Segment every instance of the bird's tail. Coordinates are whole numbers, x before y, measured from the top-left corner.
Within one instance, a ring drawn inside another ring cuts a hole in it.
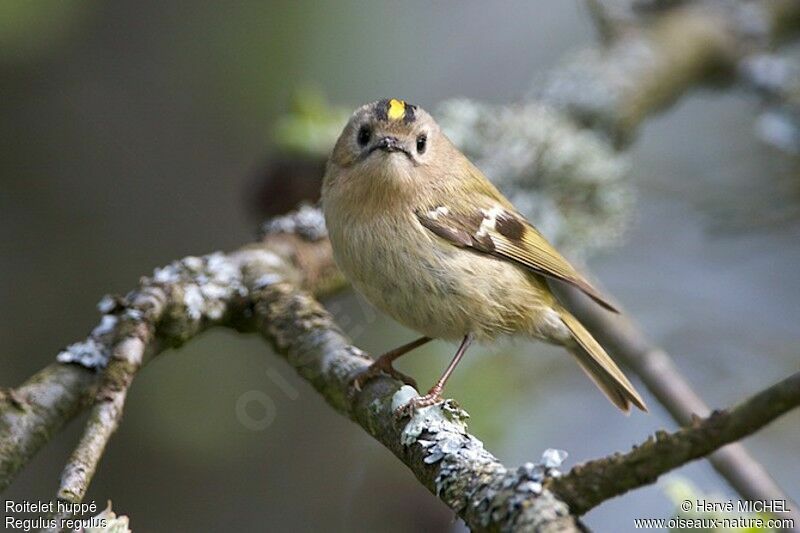
[[[624,412],[629,413],[631,403],[643,411],[648,411],[645,403],[629,381],[612,359],[592,336],[575,317],[565,310],[559,310],[559,314],[563,322],[571,332],[576,343],[572,346],[567,346],[576,358],[581,367],[612,403]]]

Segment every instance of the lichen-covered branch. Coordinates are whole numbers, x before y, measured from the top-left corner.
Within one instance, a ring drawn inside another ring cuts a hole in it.
[[[105,299],[100,306],[104,318],[86,340],[68,347],[55,362],[16,389],[0,391],[0,491],[8,486],[16,474],[65,423],[92,404],[85,433],[63,472],[59,497],[72,502],[82,499],[108,440],[119,423],[127,390],[137,370],[165,347],[181,345],[212,325],[259,331],[316,387],[333,407],[355,420],[407,464],[421,481],[477,529],[574,529],[580,527],[564,505],[568,501],[578,513],[612,495],[613,489],[584,502],[570,494],[563,500],[541,485],[548,468],[539,464],[508,471],[464,430],[462,412],[450,405],[425,411],[407,423],[398,425],[391,415],[391,403],[403,395],[390,379],[375,380],[355,400],[347,395],[346,378],[352,370],[367,363],[362,353],[349,345],[328,316],[308,294],[322,295],[345,285],[332,260],[316,209],[271,222],[264,240],[232,253],[186,258],[158,271],[126,297]],[[701,0],[694,2],[659,2],[661,7],[629,24],[602,20],[603,10],[596,10],[597,19],[603,22],[607,49],[582,52],[537,82],[529,97],[515,106],[488,106],[469,101],[447,101],[438,114],[447,132],[558,245],[576,251],[610,242],[621,231],[631,199],[624,155],[620,151],[644,118],[672,102],[694,86],[713,78],[742,76],[753,55],[800,26],[800,2],[789,0],[748,2]],[[673,368],[666,354],[649,346],[630,322],[609,320],[596,310],[581,311],[600,338],[611,337],[612,352],[634,369],[679,422],[686,423],[691,412],[706,414],[707,407]],[[779,488],[739,444],[716,451],[711,460],[740,493],[752,499],[785,499]],[[328,142],[325,136],[313,138],[317,151],[328,152]],[[680,432],[665,437],[665,442],[681,442],[692,435]],[[609,458],[609,472],[631,467]],[[626,489],[648,481],[633,477]],[[339,129],[330,121],[327,136]]]
[[[787,52],[773,52],[751,56],[741,62],[739,70],[740,76],[760,97],[762,104],[762,111],[756,123],[756,131],[764,142],[795,156],[800,155],[800,48],[796,48],[795,53]]]
[[[673,433],[660,432],[626,454],[618,454],[576,466],[565,476],[550,481],[548,485],[556,494],[569,504],[571,511],[582,514],[610,498],[655,481],[661,475],[692,460],[705,456],[724,445],[739,440],[761,428],[792,409],[800,406],[800,373],[797,373],[762,391],[729,410],[715,411],[705,419],[696,418],[687,426]]]
[[[551,478],[549,484],[557,498],[545,491],[539,494],[544,476],[535,476],[536,466],[522,467],[513,474],[483,449],[482,445],[461,428],[459,411],[448,407],[420,411],[400,432],[392,415],[392,409],[407,399],[400,390],[394,393],[393,408],[387,398],[400,384],[387,378],[370,383],[354,405],[348,403],[348,381],[361,364],[353,361],[352,349],[328,321],[327,314],[309,298],[286,287],[271,287],[266,290],[279,292],[263,300],[270,302],[265,309],[257,307],[258,329],[293,366],[320,391],[329,403],[355,420],[407,464],[422,482],[462,516],[473,529],[536,530],[540,527],[557,527],[549,521],[542,522],[541,512],[550,517],[555,511],[560,527],[564,527],[561,504],[568,501],[570,513],[580,515],[599,503],[629,490],[652,482],[664,473],[754,432],[789,410],[800,405],[800,373],[762,392],[728,412],[716,412],[706,419],[671,434],[661,432],[625,456],[617,455],[575,468],[563,478]],[[514,501],[523,508],[541,502],[541,498],[548,502],[547,507],[537,507],[538,511],[519,515],[508,502]],[[441,462],[448,468],[439,471],[431,484],[429,465]],[[498,524],[493,517],[508,520]]]
[[[318,212],[307,207],[298,214],[278,219],[266,227],[264,240],[231,253],[187,258],[160,269],[129,296],[103,301],[104,318],[87,341],[70,346],[59,357],[75,363],[60,363],[44,375],[51,386],[72,383],[75,397],[98,396],[82,441],[64,471],[59,497],[75,502],[82,498],[107,442],[119,421],[125,392],[140,364],[145,364],[162,346],[182,344],[213,324],[260,333],[335,409],[355,421],[404,462],[424,485],[461,516],[474,531],[580,531],[576,513],[589,507],[570,492],[567,499],[548,488],[547,480],[557,476],[563,453],[548,450],[541,464],[527,464],[515,469],[505,467],[466,431],[466,414],[451,402],[417,411],[411,419],[397,419],[393,412],[416,392],[385,376],[372,381],[356,394],[349,379],[371,361],[343,335],[328,312],[307,291],[327,292],[343,285],[340,275],[336,272]],[[53,433],[58,412],[67,418],[79,411],[82,404],[41,417],[24,404],[32,399],[19,394],[32,384],[3,395],[0,417],[21,408],[16,425],[0,427],[6,485],[34,451],[16,449],[14,444],[34,442],[30,434]],[[670,464],[672,468],[753,430],[780,413],[776,411],[756,412],[736,410],[737,416],[762,414],[764,418],[738,425],[716,442],[712,440]],[[76,363],[107,367],[101,379],[74,380],[71,376],[85,376],[87,371]],[[657,471],[646,478],[627,477],[625,490],[650,481]],[[611,469],[605,487],[620,487],[620,473]],[[679,445],[686,438],[680,432],[659,440]],[[589,495],[594,503],[619,492]]]
[[[225,325],[241,331],[258,331],[338,410],[360,424],[408,465],[420,480],[477,530],[579,531],[579,525],[566,506],[541,487],[547,473],[552,475],[563,456],[553,451],[546,456],[544,465],[529,465],[509,472],[466,430],[465,413],[450,403],[421,411],[411,420],[396,421],[393,415],[400,384],[388,378],[375,379],[354,397],[349,382],[353,374],[370,363],[370,359],[346,340],[327,311],[303,289],[325,291],[342,284],[332,263],[319,212],[308,208],[290,216],[277,219],[267,226],[264,241],[228,254],[213,254],[200,258],[187,258],[160,269],[126,297],[105,299],[101,307],[105,316],[87,340],[72,345],[59,355],[61,367],[84,371],[78,366],[105,367],[99,385],[90,380],[97,397],[83,437],[64,470],[58,497],[74,503],[82,499],[106,444],[119,423],[126,391],[135,372],[163,346],[183,343],[211,325]],[[0,432],[0,442],[10,441],[13,436]],[[35,425],[26,425],[23,431],[35,430]]]
[[[59,361],[46,367],[16,389],[0,391],[0,491],[7,488],[21,468],[67,423],[97,400],[108,404],[105,410],[95,411],[88,423],[99,431],[90,430],[90,441],[97,443],[110,436],[109,426],[95,426],[93,422],[101,418],[107,421],[119,416],[118,401],[123,399],[115,394],[134,372],[127,361],[130,348],[137,338],[146,343],[141,364],[145,364],[164,348],[178,346],[210,327],[241,319],[240,307],[246,300],[241,280],[242,272],[259,260],[274,263],[286,279],[307,290],[323,295],[344,286],[342,278],[335,266],[328,240],[308,240],[299,232],[275,234],[230,254],[217,253],[202,257],[188,257],[156,271],[152,277],[143,279],[138,289],[123,297],[105,297],[98,306],[103,316],[99,324],[85,340],[71,345],[58,355]],[[86,476],[93,461],[76,450],[81,457],[73,457],[76,468],[64,473],[67,480]],[[111,355],[116,345],[121,358]],[[110,361],[108,372],[99,372]],[[300,221],[311,211],[303,210]]]
[[[405,463],[421,482],[464,519],[473,531],[581,531],[580,527],[565,505],[542,487],[545,476],[559,461],[548,464],[548,455],[542,465],[526,465],[518,469],[508,469],[484,448],[481,442],[466,431],[465,413],[450,402],[417,411],[412,419],[396,420],[394,410],[416,393],[389,377],[382,377],[371,381],[355,396],[349,380],[370,362],[363,352],[349,344],[328,313],[313,298],[289,284],[278,282],[256,288],[253,328],[261,333],[292,366],[319,391],[331,406],[355,421]],[[264,273],[252,272],[256,277]]]
[[[741,81],[774,99],[776,92],[784,107],[797,108],[790,98],[798,76],[783,60],[777,67],[774,58],[762,55],[800,29],[800,3],[796,0],[728,1],[724,0],[617,2],[592,1],[592,14],[601,27],[606,47],[583,50],[535,80],[528,97],[509,105],[492,105],[464,99],[444,101],[434,113],[449,136],[557,246],[574,258],[615,241],[624,230],[634,194],[627,174],[628,162],[622,150],[644,120],[698,86],[710,81]],[[597,325],[592,329],[624,364],[632,368],[680,425],[694,413],[704,415],[710,411],[664,351],[652,346],[640,330],[624,317],[610,317],[573,297],[571,303],[580,307],[581,320]],[[740,444],[730,445],[709,457],[715,469],[742,495],[750,500],[788,499],[763,468]],[[760,122],[764,135],[788,149],[800,145],[798,130],[773,113]],[[335,140],[336,128],[330,128],[330,116],[315,119],[320,123],[313,145],[300,143],[310,156],[323,159]],[[800,511],[795,504],[795,521],[800,524]],[[299,148],[296,135],[291,148]],[[306,127],[313,117],[304,116]]]
[[[638,127],[646,117],[674,102],[689,89],[710,81],[737,80],[739,62],[753,54],[764,53],[774,44],[800,28],[800,4],[795,0],[736,1],[718,0],[698,0],[690,2],[661,2],[657,9],[644,10],[634,6],[645,2],[630,2],[626,13],[616,13],[618,20],[603,20],[603,25],[612,27],[603,31],[614,35],[606,48],[584,50],[552,71],[543,81],[534,86],[533,95],[561,110],[596,131],[603,132],[621,146],[632,139]],[[594,14],[602,9],[595,6]]]
[[[79,366],[54,363],[40,371],[16,389],[0,391],[0,491],[4,490],[11,482],[20,469],[25,466],[46,443],[71,420],[91,404],[99,379],[95,372]]]
[[[625,313],[618,315],[603,312],[576,291],[567,288],[561,292],[562,297],[576,315],[617,360],[635,372],[661,404],[680,425],[690,425],[695,417],[705,417],[712,411],[678,369],[669,354],[651,343],[644,334]],[[728,445],[709,455],[708,459],[713,466],[744,499],[756,501],[791,500],[760,464],[741,443],[736,442]],[[800,524],[800,509],[793,501],[788,507],[787,517]]]
[[[120,423],[127,393],[136,373],[142,365],[148,345],[152,342],[154,327],[145,322],[136,321],[129,336],[116,343],[111,352],[111,359],[103,374],[102,380],[83,435],[64,468],[56,498],[69,503],[81,503],[84,497],[108,442]],[[56,513],[56,523],[71,517],[71,512]]]

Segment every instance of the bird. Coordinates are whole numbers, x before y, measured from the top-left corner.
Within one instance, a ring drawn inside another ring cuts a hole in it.
[[[396,359],[436,338],[459,343],[452,361],[426,394],[413,398],[406,407],[414,410],[441,402],[445,384],[473,342],[490,342],[505,336],[526,337],[565,347],[575,358],[583,370],[614,405],[627,414],[633,406],[646,412],[645,402],[614,361],[575,316],[559,302],[548,283],[563,283],[577,288],[607,310],[618,313],[617,308],[573,267],[450,140],[427,111],[403,100],[394,98],[375,101],[356,109],[341,132],[326,165],[321,194],[322,208],[336,264],[352,286],[377,308],[422,337],[385,353],[351,380],[358,391],[368,381],[383,372],[417,388],[415,380],[392,367]]]

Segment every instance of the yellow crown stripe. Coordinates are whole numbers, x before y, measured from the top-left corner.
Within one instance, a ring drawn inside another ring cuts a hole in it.
[[[406,105],[403,101],[395,99],[391,99],[389,102],[388,112],[387,115],[390,120],[398,120],[403,118],[405,114],[406,109]]]

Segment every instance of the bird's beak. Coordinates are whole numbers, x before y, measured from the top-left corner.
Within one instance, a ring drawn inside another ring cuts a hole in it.
[[[408,155],[408,151],[403,145],[396,137],[390,136],[386,136],[381,138],[374,144],[370,150],[370,152],[379,149],[389,153],[394,152],[402,152]]]

